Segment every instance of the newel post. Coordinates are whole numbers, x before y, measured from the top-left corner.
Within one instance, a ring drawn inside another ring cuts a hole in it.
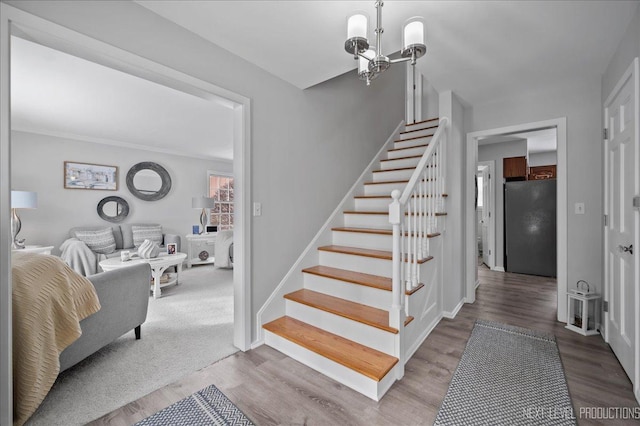
[[[391,194],[393,200],[389,207],[389,222],[391,223],[393,231],[392,272],[392,305],[389,314],[389,325],[397,329],[398,333],[395,340],[395,355],[399,360],[396,372],[397,379],[403,378],[404,374],[405,355],[404,352],[404,328],[405,314],[403,305],[404,299],[404,287],[401,281],[401,264],[402,260],[401,243],[401,219],[403,216],[403,207],[399,201],[401,194],[399,190],[394,190]]]

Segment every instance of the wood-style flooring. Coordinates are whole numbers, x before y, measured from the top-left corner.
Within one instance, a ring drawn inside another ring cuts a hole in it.
[[[523,327],[551,332],[556,336],[574,408],[580,425],[605,424],[639,424],[632,421],[596,421],[579,418],[580,407],[637,407],[631,384],[611,350],[600,336],[584,337],[565,329],[564,324],[556,322],[556,283],[554,279],[495,272],[480,267],[479,274],[480,283],[475,304],[465,304],[454,320],[443,319],[407,364],[404,378],[395,384],[380,402],[375,402],[266,346],[243,353],[237,353],[98,419],[91,425],[130,425],[210,384],[217,386],[257,425],[432,425],[461,356],[476,319],[490,320]]]

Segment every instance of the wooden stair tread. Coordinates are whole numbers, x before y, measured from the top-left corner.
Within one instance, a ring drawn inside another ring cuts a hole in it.
[[[412,123],[409,123],[405,124],[405,127],[413,126],[418,125],[429,122],[439,120],[439,117],[434,117],[436,118],[432,118],[416,122]]]
[[[409,180],[396,180],[392,181],[379,181],[365,182],[364,185],[369,185],[390,184],[409,183]],[[434,182],[438,179],[435,178],[431,179],[422,179],[421,182],[426,182],[424,181],[430,182]]]
[[[394,143],[398,143],[402,142],[411,141],[415,140],[430,137],[432,137],[436,134],[434,133],[435,134],[430,134],[421,136],[417,136],[409,138],[401,139],[394,140]]]
[[[397,148],[387,150],[387,152],[391,152],[405,150],[417,148],[422,148],[427,147],[430,145],[428,144],[420,144],[422,145],[417,145],[409,147]]]
[[[355,199],[381,199],[385,198],[390,199],[392,198],[391,195],[362,195],[358,196],[354,196]],[[443,197],[448,197],[448,194],[444,193],[440,195]],[[418,195],[413,195],[412,198],[417,196]]]
[[[326,246],[318,247],[318,250],[343,254],[356,255],[367,257],[380,259],[385,260],[392,260],[392,251],[386,251],[353,247],[334,245],[330,245]],[[433,256],[429,256],[423,259],[419,259],[417,263],[421,264],[433,259]]]
[[[304,269],[302,272],[337,280],[387,291],[392,291],[392,282],[391,278],[336,268],[320,265]],[[405,294],[411,295],[424,286],[421,282],[417,287],[409,291],[405,291]]]
[[[387,215],[390,213],[387,211],[343,211],[344,214],[352,214],[371,215]],[[445,212],[435,212],[435,216],[444,216],[448,214]],[[405,215],[409,215],[409,212],[405,212]],[[415,212],[410,215],[415,216]]]
[[[371,173],[377,173],[392,172],[396,171],[415,170],[416,168],[416,166],[412,167],[407,167],[388,169],[383,169],[375,170]],[[427,165],[428,168],[435,167],[437,167],[434,165]]]
[[[431,129],[435,129],[439,126],[437,125],[434,126],[424,127],[420,129],[405,130],[405,131],[400,132],[400,134],[405,134],[422,131]]]
[[[399,330],[389,325],[389,312],[384,310],[343,299],[326,294],[307,289],[301,289],[294,292],[286,294],[283,298],[299,303],[321,310],[392,333],[397,334]]]
[[[410,156],[397,158],[391,159],[383,159],[379,161],[381,162],[392,161],[410,159],[416,158],[420,158],[423,156],[421,155],[417,155],[415,156]]]
[[[333,334],[290,317],[285,316],[263,325],[264,329],[357,372],[375,381],[380,381],[397,363],[398,359],[384,353]]]
[[[390,229],[363,228],[350,227],[336,227],[331,229],[333,231],[344,232],[365,233],[370,234],[389,235],[393,235],[393,231]],[[426,238],[433,238],[441,235],[440,231],[433,233],[428,233]],[[408,231],[406,231],[404,235],[408,235]]]

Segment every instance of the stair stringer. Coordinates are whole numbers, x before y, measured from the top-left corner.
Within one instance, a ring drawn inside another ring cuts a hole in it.
[[[445,230],[441,235],[430,240],[430,254],[435,258],[420,266],[420,280],[425,286],[409,296],[404,297],[408,315],[413,316],[414,320],[405,327],[404,346],[405,359],[407,363],[443,317],[442,307],[443,281],[442,271],[443,259],[443,242],[447,235]]]
[[[405,122],[401,121],[357,180],[318,232],[256,314],[256,341],[252,344],[252,348],[264,345],[264,334],[263,325],[284,315],[286,311],[286,306],[284,295],[303,288],[304,284],[304,277],[300,270],[319,264],[319,253],[317,249],[322,246],[332,244],[332,228],[344,226],[344,219],[343,210],[353,210],[355,206],[355,196],[361,192],[364,183],[372,179],[372,174],[381,160],[386,159],[387,151],[399,137],[400,131],[404,128]]]

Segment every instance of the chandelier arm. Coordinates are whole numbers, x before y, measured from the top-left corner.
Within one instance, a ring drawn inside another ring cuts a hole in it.
[[[391,59],[390,62],[392,64],[398,63],[407,62],[411,61],[413,59],[410,57],[407,57],[403,58]]]

